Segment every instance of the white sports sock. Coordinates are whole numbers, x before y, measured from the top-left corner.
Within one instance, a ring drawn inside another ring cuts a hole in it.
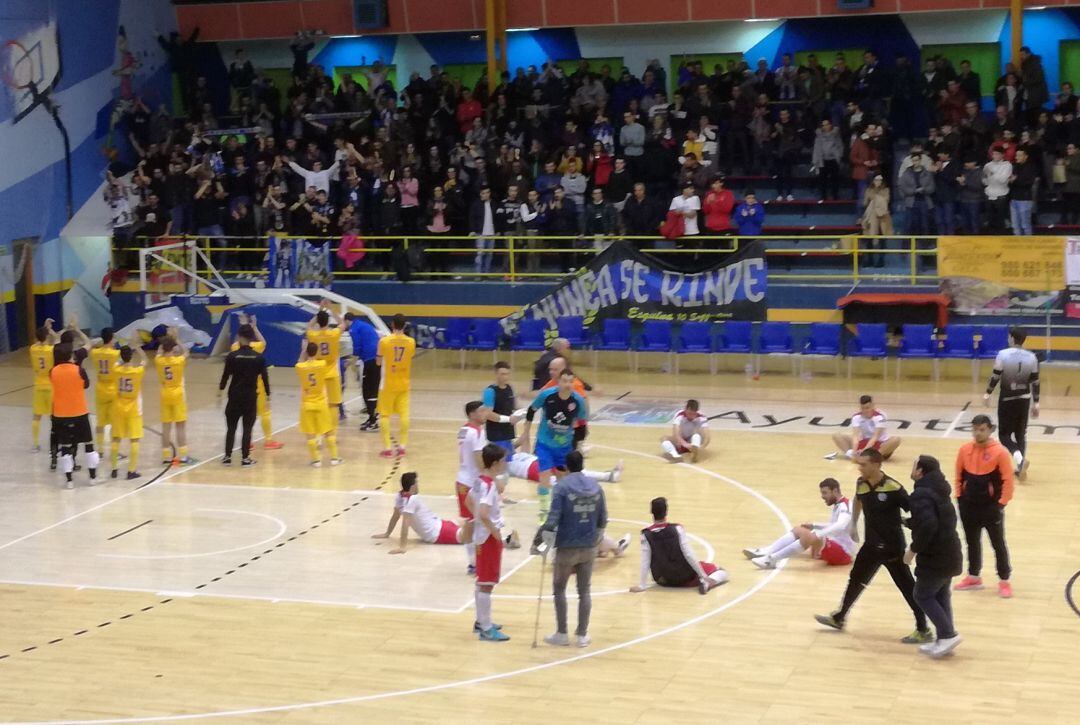
[[[558,477],[555,475],[551,475],[549,478],[550,489],[551,487],[552,489],[557,485],[558,481]]]
[[[594,471],[586,469],[582,471],[585,476],[602,482],[610,482],[612,479],[612,471]]]
[[[718,569],[707,577],[717,585],[725,583],[729,580],[729,576],[726,570],[722,569]]]
[[[89,470],[96,470],[100,462],[100,454],[95,450],[87,453],[87,464]]]
[[[68,474],[72,473],[74,469],[74,457],[68,453],[61,456],[61,469],[63,473]]]
[[[486,631],[491,628],[492,624],[491,605],[491,593],[481,591],[477,589],[475,594],[476,610],[476,621],[482,631]]]
[[[774,560],[782,560],[800,554],[804,549],[801,542],[796,540],[774,553],[769,554],[770,558]]]
[[[664,452],[670,456],[675,457],[679,457],[679,454],[674,444],[670,441],[664,440],[661,445]]]
[[[476,547],[474,543],[466,543],[464,545],[467,556],[468,562],[470,566],[475,566],[476,560]]]
[[[695,447],[700,447],[702,442],[702,438],[700,434],[692,434],[690,441],[691,445]]]
[[[774,542],[764,550],[764,554],[771,555],[781,550],[798,539],[789,531]]]

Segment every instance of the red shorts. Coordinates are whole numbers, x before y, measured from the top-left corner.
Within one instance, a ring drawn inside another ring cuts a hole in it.
[[[540,476],[539,462],[540,461],[536,460],[531,463],[527,473],[528,480],[535,482],[539,482]]]
[[[828,565],[833,566],[839,566],[851,564],[852,561],[851,557],[838,543],[833,540],[826,538],[818,557]]]
[[[869,442],[870,439],[861,439],[858,443],[855,450],[860,451],[864,450]],[[883,441],[877,440],[872,448],[879,451]]]
[[[460,543],[457,538],[459,527],[457,524],[449,520],[442,520],[442,527],[434,544],[449,544],[451,545]]]
[[[676,445],[676,449],[677,453],[681,454],[685,454],[691,452],[691,449],[680,445]]]
[[[718,566],[709,562],[699,561],[699,563],[706,577],[714,573],[718,570]],[[694,587],[698,586],[699,582],[696,575],[681,586],[687,587]]]
[[[459,487],[457,490],[457,497],[459,505],[459,513],[460,517],[466,520],[471,520],[474,518],[472,513],[466,504],[466,501],[469,491],[461,491]],[[462,486],[462,484],[458,483],[458,487]]]
[[[503,541],[497,536],[489,535],[487,539],[476,549],[476,580],[478,585],[484,585],[493,586],[499,583],[501,571],[501,560],[503,548]]]

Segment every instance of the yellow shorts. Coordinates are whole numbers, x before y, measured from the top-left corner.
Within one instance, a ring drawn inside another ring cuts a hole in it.
[[[339,406],[342,402],[342,395],[341,380],[340,376],[325,377],[326,397],[330,406]]]
[[[143,424],[141,414],[129,415],[119,412],[114,409],[111,424],[111,437],[114,439],[128,439],[137,440],[143,438]]]
[[[268,397],[262,392],[257,393],[257,416],[262,417],[270,413],[270,406]]]
[[[33,415],[39,416],[52,415],[52,410],[53,393],[51,385],[43,386],[35,385],[33,396]]]
[[[384,418],[395,414],[406,419],[409,415],[409,391],[386,391],[384,390],[379,392],[377,403],[377,411],[378,415]]]
[[[115,407],[116,400],[116,396],[104,397],[96,397],[96,427],[103,427],[111,425]]]
[[[332,426],[329,409],[326,407],[321,407],[316,409],[301,409],[300,414],[299,426],[301,431],[306,435],[311,436],[318,436],[327,434],[332,430]]]
[[[186,422],[187,418],[186,396],[167,398],[163,396],[161,400],[161,423],[175,423]]]

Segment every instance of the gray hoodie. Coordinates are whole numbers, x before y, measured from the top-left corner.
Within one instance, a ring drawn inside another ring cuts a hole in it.
[[[842,142],[839,130],[834,127],[828,133],[819,127],[816,131],[812,154],[812,165],[820,169],[825,161],[840,161],[844,155]]]
[[[583,548],[596,546],[602,536],[607,523],[606,503],[603,491],[597,481],[579,472],[565,475],[556,485],[548,518],[541,529],[548,531],[557,531],[556,548]]]

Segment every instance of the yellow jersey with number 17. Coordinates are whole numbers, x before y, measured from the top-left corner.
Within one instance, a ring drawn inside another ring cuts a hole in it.
[[[35,387],[51,388],[50,373],[53,366],[53,345],[48,343],[35,343],[30,346],[30,358],[34,376],[34,383]]]
[[[175,402],[184,398],[184,377],[187,359],[182,355],[158,355],[155,359],[155,365],[159,382],[161,386],[161,400],[169,402]]]
[[[328,367],[326,361],[318,359],[310,359],[295,364],[295,369],[300,381],[301,393],[301,410],[321,410],[327,407],[327,402],[325,380]]]
[[[381,359],[382,375],[380,383],[380,390],[391,392],[409,391],[411,383],[411,365],[415,350],[416,344],[414,339],[402,333],[393,333],[381,338],[378,344],[378,355]]]
[[[96,375],[95,384],[95,391],[97,399],[101,401],[108,401],[116,398],[117,390],[117,380],[116,367],[118,366],[120,353],[118,349],[112,346],[102,346],[93,348],[90,353],[91,365]]]
[[[339,364],[340,352],[341,328],[326,327],[307,331],[306,336],[308,341],[316,343],[318,347],[316,359],[325,361],[327,365],[326,378],[340,378]]]

